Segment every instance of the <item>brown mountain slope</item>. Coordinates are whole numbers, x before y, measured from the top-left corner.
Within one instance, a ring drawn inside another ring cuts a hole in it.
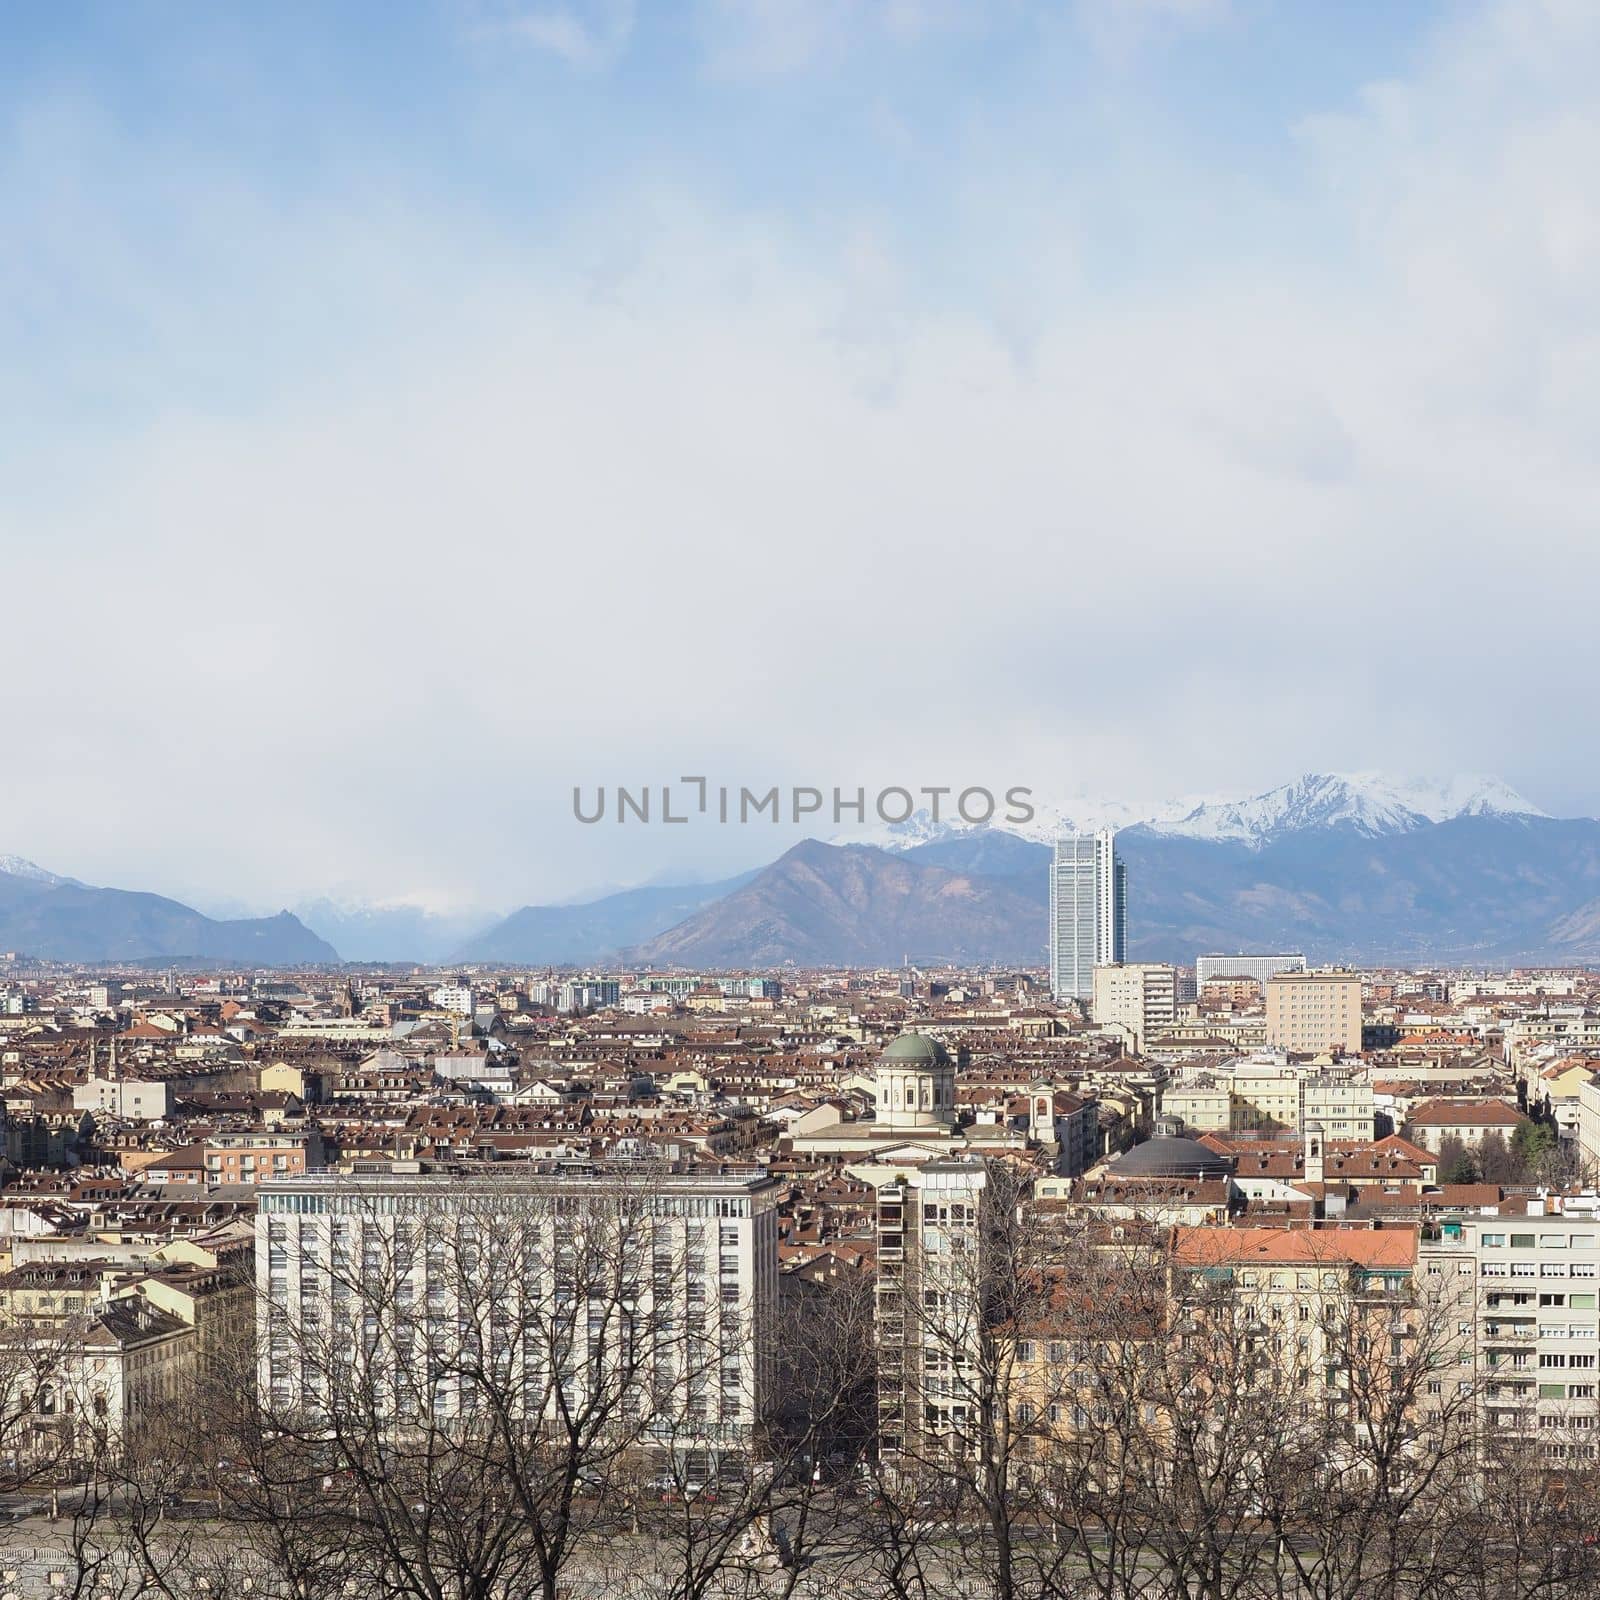
[[[777,964],[790,959],[802,965],[896,965],[905,955],[916,961],[1042,962],[1047,924],[1041,904],[1009,881],[920,863],[873,847],[837,846],[804,840],[740,889],[702,908],[631,953],[640,961],[698,967]]]

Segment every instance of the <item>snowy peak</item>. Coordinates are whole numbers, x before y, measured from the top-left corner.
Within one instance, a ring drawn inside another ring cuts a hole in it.
[[[1345,827],[1374,838],[1464,816],[1544,816],[1543,812],[1497,779],[1465,775],[1440,782],[1417,780],[1391,780],[1377,773],[1311,774],[1246,800],[1202,804],[1177,821],[1152,821],[1154,831],[1177,836],[1242,842],[1258,848],[1281,836],[1310,829]]]
[[[1035,815],[1029,823],[1013,824],[997,819],[993,826],[1026,839],[1048,844],[1061,835],[1143,826],[1166,836],[1238,842],[1258,849],[1280,837],[1305,830],[1340,827],[1374,838],[1466,816],[1543,816],[1547,815],[1496,777],[1463,775],[1441,780],[1395,779],[1377,773],[1308,774],[1271,790],[1242,799],[1192,796],[1165,802],[1108,801],[1077,797],[1058,807],[1034,799]],[[839,834],[829,842],[840,844],[871,844],[896,852],[975,831],[971,826],[920,810],[902,823],[871,825]]]
[[[72,882],[46,870],[26,858],[14,855],[0,856],[0,874],[46,884],[63,884]]]

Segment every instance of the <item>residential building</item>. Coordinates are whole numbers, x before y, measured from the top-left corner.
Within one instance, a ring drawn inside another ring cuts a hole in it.
[[[1266,984],[1267,1046],[1289,1052],[1316,1055],[1359,1053],[1362,1045],[1361,979],[1357,973],[1330,971],[1282,973],[1269,977]]]
[[[1446,1216],[1423,1249],[1421,1268],[1435,1284],[1462,1284],[1473,1290],[1462,1310],[1462,1329],[1470,1333],[1481,1390],[1482,1413],[1488,1437],[1535,1441],[1546,1460],[1594,1460],[1600,1435],[1600,1202],[1593,1193],[1530,1199],[1521,1208]]]
[[[439,1010],[467,1017],[472,1017],[474,1006],[473,991],[469,985],[452,984],[438,986],[430,992],[429,999],[433,1006]]]
[[[1176,968],[1165,964],[1119,962],[1093,968],[1092,1018],[1096,1025],[1121,1030],[1135,1054],[1141,1052],[1152,1033],[1176,1022]]]
[[[329,1404],[329,1373],[314,1356],[390,1313],[395,1303],[427,1308],[426,1326],[403,1334],[441,1344],[433,1363],[442,1374],[453,1365],[442,1347],[468,1326],[497,1329],[506,1346],[483,1357],[494,1369],[516,1373],[558,1343],[571,1348],[569,1371],[530,1370],[512,1385],[514,1403],[547,1414],[556,1403],[578,1404],[604,1364],[594,1358],[625,1322],[637,1344],[639,1395],[618,1413],[633,1418],[639,1442],[712,1454],[746,1449],[772,1397],[777,1286],[777,1183],[763,1175],[715,1175],[616,1166],[583,1170],[524,1166],[419,1170],[420,1163],[393,1163],[388,1169],[355,1175],[316,1174],[264,1183],[257,1225],[258,1341],[262,1394],[273,1405]],[[422,1399],[435,1416],[461,1415],[483,1401],[481,1393],[441,1375]],[[588,1301],[587,1324],[539,1326]]]
[[[936,1448],[964,1453],[974,1448],[983,1421],[978,1396],[979,1340],[984,1299],[981,1215],[988,1172],[982,1160],[932,1160],[921,1164],[864,1164],[847,1170],[873,1187],[877,1270],[874,1332],[877,1350],[879,1448],[887,1458]]]

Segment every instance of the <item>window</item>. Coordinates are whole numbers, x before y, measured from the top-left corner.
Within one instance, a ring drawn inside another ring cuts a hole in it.
[[[1531,1249],[1535,1247],[1535,1236],[1531,1233],[1511,1233],[1510,1238],[1510,1244],[1512,1249]]]

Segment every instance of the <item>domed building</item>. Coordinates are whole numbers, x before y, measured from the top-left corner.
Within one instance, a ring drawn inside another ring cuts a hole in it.
[[[955,1116],[955,1065],[944,1045],[934,1038],[916,1033],[905,1033],[893,1040],[880,1055],[875,1066],[876,1094],[875,1124],[882,1131],[915,1131],[949,1127]]]
[[[1225,1181],[1231,1177],[1232,1164],[1222,1155],[1193,1139],[1179,1135],[1158,1133],[1154,1137],[1127,1150],[1107,1167],[1107,1176],[1121,1182],[1151,1180]]]
[[[956,1061],[939,1039],[909,1031],[888,1042],[869,1071],[846,1081],[851,1091],[870,1093],[874,1107],[871,1116],[853,1116],[841,1099],[829,1099],[793,1122],[787,1140],[794,1154],[849,1160],[860,1158],[923,1161],[965,1156],[975,1143],[986,1149],[1026,1147],[1026,1132],[999,1121],[966,1128],[957,1124]]]

